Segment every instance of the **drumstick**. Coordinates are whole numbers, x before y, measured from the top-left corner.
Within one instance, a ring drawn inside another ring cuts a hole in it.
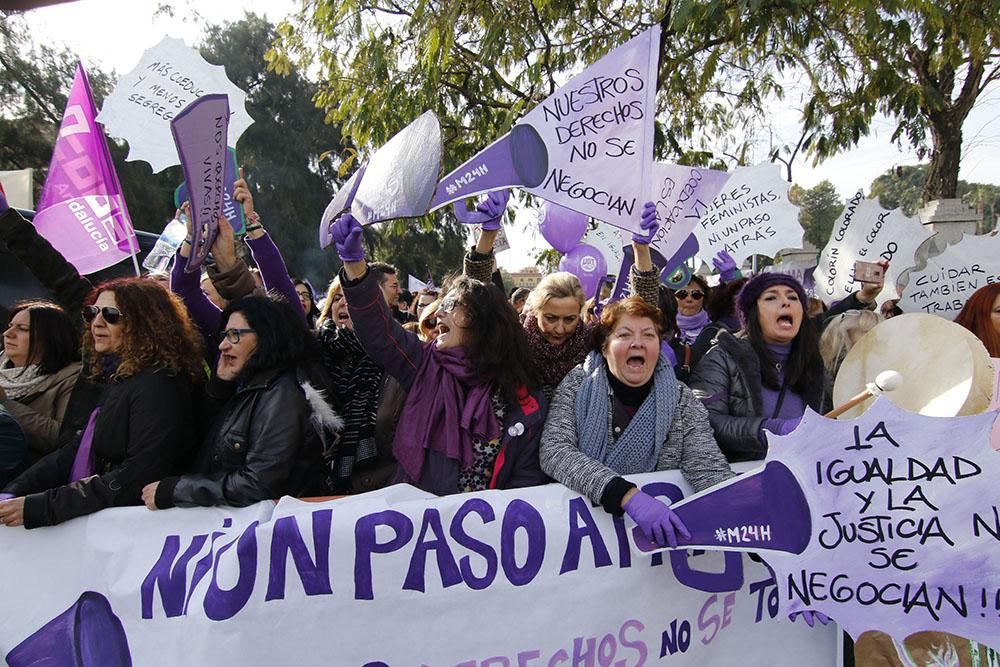
[[[891,370],[887,370],[878,374],[873,382],[867,384],[866,389],[853,397],[840,406],[823,415],[831,419],[837,417],[868,399],[896,389],[902,384],[902,376],[897,371]]]

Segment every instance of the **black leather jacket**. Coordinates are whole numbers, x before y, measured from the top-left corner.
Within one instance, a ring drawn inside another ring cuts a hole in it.
[[[161,508],[176,506],[246,506],[267,499],[276,499],[284,495],[304,496],[323,495],[325,472],[322,460],[323,445],[319,434],[311,421],[314,410],[293,370],[271,370],[257,375],[242,387],[213,377],[206,388],[206,416],[212,424],[204,443],[196,474],[162,480],[156,492],[156,505]],[[338,424],[327,420],[328,430],[339,430]]]
[[[724,330],[719,332],[715,344],[705,355],[693,370],[688,384],[695,394],[706,406],[716,440],[728,460],[732,462],[764,459],[768,448],[761,442],[759,434],[763,420],[771,415],[763,415],[762,385],[760,362],[749,341],[742,334],[734,335]],[[801,397],[811,409],[821,413],[824,401],[824,383],[820,382]]]
[[[93,477],[67,484],[81,436],[41,459],[6,487],[5,492],[26,496],[24,512],[25,527],[49,526],[112,506],[142,505],[141,492],[144,485],[180,471],[190,463],[190,444],[195,442],[190,384],[186,377],[160,370],[146,369],[128,378],[106,384],[99,403],[101,411],[96,421],[92,449],[94,458]]]

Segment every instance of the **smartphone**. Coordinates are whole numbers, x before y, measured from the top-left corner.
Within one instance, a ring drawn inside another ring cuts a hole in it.
[[[854,265],[854,282],[882,284],[884,281],[884,270],[883,266],[877,263],[857,260]]]

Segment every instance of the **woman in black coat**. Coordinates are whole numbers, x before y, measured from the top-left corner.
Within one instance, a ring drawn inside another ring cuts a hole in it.
[[[200,338],[180,300],[155,281],[132,279],[110,281],[93,292],[82,314],[90,330],[83,340],[84,357],[91,360],[93,371],[107,380],[100,398],[81,433],[67,445],[41,459],[4,489],[5,500],[0,503],[0,524],[30,528],[55,524],[108,507],[141,504],[142,485],[188,466],[190,459],[189,443],[193,442],[192,385],[202,380]]]

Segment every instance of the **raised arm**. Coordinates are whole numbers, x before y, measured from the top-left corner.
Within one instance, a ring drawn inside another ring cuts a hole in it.
[[[659,225],[655,204],[647,201],[644,205],[640,224],[643,231],[632,235],[632,244],[635,261],[629,275],[631,294],[639,296],[650,305],[659,306],[658,294],[659,282],[658,272],[652,261],[649,245],[657,232]]]

